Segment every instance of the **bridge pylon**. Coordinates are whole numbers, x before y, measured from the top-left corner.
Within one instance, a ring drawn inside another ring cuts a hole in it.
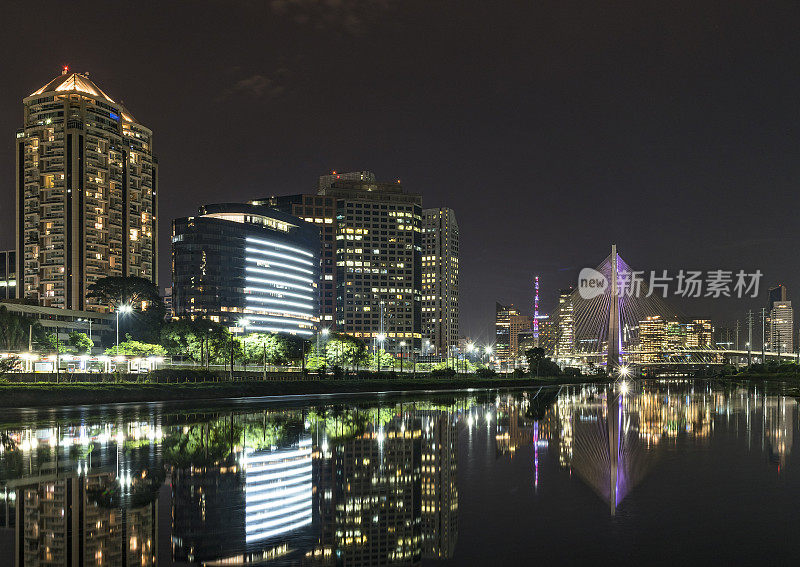
[[[618,258],[616,244],[613,244],[611,255],[611,271],[610,294],[609,299],[610,303],[607,342],[608,346],[606,370],[609,374],[618,369],[620,362],[620,311],[618,287]]]

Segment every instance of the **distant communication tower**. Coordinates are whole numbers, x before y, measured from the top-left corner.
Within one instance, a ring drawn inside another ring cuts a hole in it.
[[[534,343],[537,348],[539,345],[539,276],[535,276],[535,285],[534,308],[533,331]]]

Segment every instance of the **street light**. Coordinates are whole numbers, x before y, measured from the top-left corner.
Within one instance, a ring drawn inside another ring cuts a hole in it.
[[[76,321],[83,323],[87,323],[88,325],[88,330],[89,332],[88,337],[91,341],[92,339],[92,319],[88,318],[80,318]]]
[[[317,359],[317,365],[318,371],[320,366],[319,361],[321,348],[320,345],[320,336],[327,338],[330,332],[328,328],[322,328],[317,334],[317,347],[316,351]]]
[[[400,348],[401,370],[401,375],[403,372],[403,367],[404,369],[403,362],[403,352],[405,345],[406,347],[406,342],[402,340],[399,344]]]
[[[376,350],[376,359],[377,371],[380,372],[380,352],[383,348],[383,346],[386,336],[383,332],[376,335],[376,339],[378,344],[378,348]]]
[[[116,354],[119,355],[119,317],[120,313],[127,314],[133,311],[133,308],[127,304],[120,305],[116,307]]]
[[[242,318],[238,320],[238,325],[242,330],[242,338],[246,333],[246,328],[250,323],[247,318]],[[245,373],[247,370],[247,363],[246,352],[244,358],[244,364],[243,364]],[[233,351],[232,353],[232,367],[233,365]],[[244,346],[243,351],[244,353]]]

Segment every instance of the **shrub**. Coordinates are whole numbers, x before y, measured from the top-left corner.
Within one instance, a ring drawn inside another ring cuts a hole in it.
[[[439,369],[435,369],[431,371],[431,376],[439,378],[444,377],[453,378],[456,374],[456,370],[452,368],[443,368]]]

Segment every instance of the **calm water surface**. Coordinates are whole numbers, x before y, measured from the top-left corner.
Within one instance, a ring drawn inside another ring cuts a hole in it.
[[[302,402],[116,406],[7,413],[0,424],[0,565],[36,566],[261,565],[461,565],[598,564],[603,565],[786,564],[797,559],[800,528],[800,476],[793,454],[798,417],[796,399],[766,392],[763,386],[718,387],[698,382],[631,386],[630,390],[594,386],[395,397],[318,398]]]

